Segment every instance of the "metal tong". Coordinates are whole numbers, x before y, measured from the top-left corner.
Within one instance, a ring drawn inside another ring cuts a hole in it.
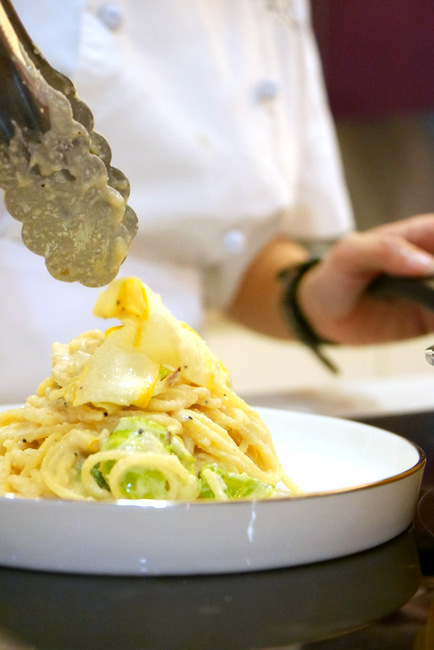
[[[72,81],[51,67],[25,30],[10,0],[0,0],[0,150],[4,175],[1,188],[5,190],[5,205],[13,217],[23,222],[21,233],[24,244],[32,251],[45,257],[46,267],[55,278],[69,282],[78,281],[87,286],[102,286],[115,277],[137,230],[137,216],[127,203],[130,191],[129,181],[123,173],[111,166],[111,149],[106,140],[93,130],[94,124],[93,116],[87,105],[79,99]],[[33,168],[25,167],[31,159],[30,151],[38,151],[48,163],[47,181],[50,185],[50,191],[45,189],[38,163]],[[85,189],[82,175],[69,173],[68,165],[72,162],[88,170]],[[51,153],[60,149],[64,154],[62,161],[64,169],[51,164]],[[28,184],[18,197],[20,165],[28,175]],[[87,203],[83,198],[83,192],[89,191],[95,181],[93,200]],[[65,119],[66,131],[59,130],[59,114]],[[91,156],[100,158],[102,164],[94,164]],[[113,193],[113,189],[119,194],[123,201]],[[67,110],[59,113],[59,106]],[[69,140],[68,133],[74,134]]]
[[[50,126],[50,117],[47,107],[41,104],[32,88],[32,78],[29,71],[29,65],[34,65],[49,85],[67,98],[71,106],[74,119],[85,127],[91,137],[91,151],[102,159],[108,170],[108,183],[118,191],[127,201],[130,189],[128,180],[122,172],[110,166],[112,156],[109,144],[101,135],[93,130],[94,120],[92,113],[88,106],[78,98],[75,88],[71,80],[50,66],[28,34],[10,0],[0,0],[0,141],[9,142],[14,135],[15,124],[30,130],[46,132]],[[137,219],[129,206],[130,220]]]
[[[28,68],[29,64],[25,57],[25,53],[38,69],[42,66],[47,65],[28,35],[9,0],[1,0],[0,5],[0,82],[2,90],[0,97],[0,133],[3,139],[7,141],[11,139],[15,131],[14,123],[29,129],[45,131],[49,128],[49,118],[45,107],[41,105],[32,91]]]

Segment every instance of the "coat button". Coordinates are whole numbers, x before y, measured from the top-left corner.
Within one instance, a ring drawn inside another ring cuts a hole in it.
[[[279,84],[275,80],[271,79],[265,79],[260,82],[256,85],[255,93],[257,101],[262,102],[266,102],[275,99],[278,93],[279,89]]]
[[[246,245],[246,234],[242,230],[236,229],[232,229],[225,232],[223,236],[223,246],[225,250],[229,253],[234,254],[241,253],[245,249]]]
[[[100,7],[98,11],[98,16],[100,19],[110,30],[115,31],[121,26],[123,16],[121,7],[115,3],[109,3]]]

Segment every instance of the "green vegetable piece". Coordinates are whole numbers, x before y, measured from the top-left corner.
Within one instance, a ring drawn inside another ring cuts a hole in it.
[[[123,450],[130,452],[147,452],[176,455],[180,461],[189,472],[194,473],[194,456],[188,452],[180,436],[171,435],[166,427],[161,424],[143,416],[122,417],[116,428],[102,447],[102,451]],[[129,472],[127,476],[123,481],[123,489],[127,498],[165,498],[167,491],[166,481],[161,473],[153,474],[154,470],[146,470],[138,467],[133,473]],[[108,477],[117,460],[107,460],[93,467],[92,475],[100,487],[109,489]],[[146,496],[129,496],[132,494],[142,494]],[[163,496],[151,496],[158,493]]]
[[[189,453],[180,437],[169,433],[166,427],[145,417],[134,417],[122,418],[115,430],[109,438],[103,450],[107,450],[119,448],[135,451],[156,451],[162,453],[166,452],[175,454],[183,464],[189,471],[193,471],[195,461],[194,456]],[[160,443],[156,445],[154,438]]]
[[[161,381],[163,380],[172,373],[174,372],[173,369],[166,365],[162,365],[160,366],[159,375],[159,380]]]
[[[192,473],[194,473],[194,469],[195,459],[193,455],[189,453],[184,444],[183,440],[178,436],[174,435],[170,437],[169,447],[168,447],[170,452],[176,455],[185,468]]]
[[[110,490],[109,486],[104,477],[100,469],[100,463],[99,463],[93,467],[90,472],[99,487],[108,491],[110,491]]]
[[[226,487],[226,493],[229,499],[242,499],[247,498],[251,499],[271,497],[275,489],[273,485],[265,483],[257,479],[249,477],[247,474],[239,474],[225,471],[216,465],[205,465],[202,469],[211,470],[220,476]],[[216,498],[206,479],[201,473],[200,479],[201,483],[201,489],[200,498]]]
[[[129,499],[165,499],[167,495],[167,483],[165,478],[161,472],[156,470],[141,468],[132,468],[126,472],[120,483],[121,492]]]
[[[142,417],[126,417],[121,418],[116,428],[102,447],[102,451],[108,451],[120,449],[133,452],[145,452],[149,451],[159,453],[168,453],[166,446],[168,441],[169,435],[166,427],[148,418]],[[108,460],[101,463],[99,469],[105,482],[116,461],[114,460]],[[95,475],[94,479],[98,481]]]
[[[199,498],[208,499],[214,499],[215,495],[205,478],[202,476],[200,476],[200,485],[201,491],[199,495]]]
[[[159,423],[144,417],[125,417],[120,420],[116,428],[108,439],[103,448],[104,451],[118,448],[127,449],[139,449],[145,446],[144,441],[146,437],[141,438],[145,432],[153,435],[156,439],[162,443],[166,443],[168,436],[167,428]]]

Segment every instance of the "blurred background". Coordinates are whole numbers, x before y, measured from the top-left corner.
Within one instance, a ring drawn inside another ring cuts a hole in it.
[[[430,0],[366,0],[355,2],[344,0],[311,0],[312,22],[320,53],[331,110],[334,118],[346,176],[358,228],[363,230],[378,224],[425,212],[434,212],[434,3]],[[380,392],[383,412],[385,399],[390,393],[390,411],[432,407],[434,403],[434,369],[425,362],[424,348],[434,343],[431,337],[403,343],[352,348],[332,348],[329,353],[341,369],[338,377],[332,375],[318,363],[310,351],[297,343],[282,343],[251,333],[210,312],[204,335],[212,348],[226,364],[232,375],[235,387],[243,396],[257,404],[285,406],[340,415],[376,412]]]
[[[434,210],[434,37],[434,5],[432,0],[366,0],[349,3],[344,0],[313,0],[311,4],[313,25],[321,57],[330,106],[335,120],[348,184],[358,225],[361,230],[379,223]]]

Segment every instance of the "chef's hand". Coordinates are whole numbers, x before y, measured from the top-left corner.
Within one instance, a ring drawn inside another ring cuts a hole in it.
[[[389,301],[377,298],[367,292],[368,285],[380,274],[416,277],[434,275],[434,213],[411,218],[376,227],[363,232],[353,232],[344,236],[330,249],[321,262],[307,272],[299,284],[298,301],[308,322],[317,334],[323,338],[338,343],[355,345],[391,341],[414,337],[434,331],[434,313],[408,301],[400,300]],[[288,338],[294,337],[281,315],[282,283],[276,279],[279,270],[306,259],[307,253],[303,248],[287,240],[280,239],[272,242],[258,255],[245,274],[229,312],[237,321],[265,334]]]
[[[412,302],[398,299],[390,300],[379,299],[367,292],[368,285],[380,274],[411,277],[434,275],[434,213],[410,218],[373,228],[364,232],[354,232],[345,236],[331,248],[322,261],[305,275],[300,284],[298,296],[299,303],[309,323],[321,337],[340,343],[351,344],[376,343],[411,338],[434,331],[434,313]]]

